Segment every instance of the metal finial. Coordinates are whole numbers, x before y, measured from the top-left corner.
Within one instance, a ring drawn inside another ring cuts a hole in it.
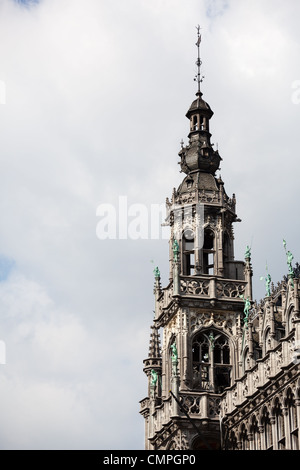
[[[198,85],[198,94],[202,93],[201,92],[200,89],[200,85],[202,82],[204,78],[204,76],[201,76],[201,68],[202,62],[200,58],[200,46],[201,40],[200,25],[199,24],[196,28],[197,30],[197,36],[198,38],[196,44],[198,51],[198,55],[196,63],[197,67],[197,74],[194,80],[197,81]]]

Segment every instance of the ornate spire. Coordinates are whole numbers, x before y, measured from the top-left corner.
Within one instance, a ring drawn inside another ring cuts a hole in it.
[[[201,88],[201,84],[204,78],[204,76],[201,76],[201,68],[202,62],[200,56],[200,47],[201,41],[200,26],[199,24],[196,28],[197,30],[197,34],[198,38],[196,44],[198,52],[198,55],[196,63],[197,67],[197,74],[194,80],[195,81],[197,81],[198,85],[197,95],[201,96],[202,94],[200,88]]]

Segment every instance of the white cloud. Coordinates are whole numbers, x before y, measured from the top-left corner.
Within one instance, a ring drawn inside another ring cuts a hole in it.
[[[98,448],[119,447],[109,441],[113,433],[119,440],[129,440],[127,446],[134,446],[133,436],[138,436],[138,432],[134,430],[128,438],[122,426],[116,433],[119,418],[139,424],[137,413],[138,395],[133,402],[130,397],[132,393],[130,378],[135,373],[139,365],[138,354],[148,340],[148,331],[139,329],[132,325],[122,331],[115,330],[113,337],[108,340],[107,330],[99,328],[96,332],[88,328],[77,316],[61,309],[41,286],[18,275],[12,275],[9,280],[0,283],[0,310],[4,312],[1,331],[1,339],[6,347],[6,364],[1,366],[1,393],[0,412],[5,426],[1,427],[1,447],[10,449],[17,448]],[[125,393],[127,397],[121,400],[128,405],[116,415],[112,413],[120,401],[120,393]],[[112,434],[106,434],[109,428]],[[132,336],[136,340],[131,343]],[[109,384],[111,389],[105,387]]]

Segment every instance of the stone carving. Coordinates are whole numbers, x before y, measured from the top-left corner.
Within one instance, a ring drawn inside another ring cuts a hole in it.
[[[219,415],[220,411],[221,399],[219,398],[209,398],[208,401],[208,416],[211,418],[217,417]]]
[[[181,404],[185,411],[189,414],[195,414],[199,416],[201,416],[201,412],[200,403],[201,397],[198,395],[184,395],[180,394],[180,400]]]
[[[184,294],[199,295],[208,296],[209,294],[209,281],[195,280],[194,280],[186,278],[185,279],[181,279],[180,286],[181,284],[181,291],[184,296]]]

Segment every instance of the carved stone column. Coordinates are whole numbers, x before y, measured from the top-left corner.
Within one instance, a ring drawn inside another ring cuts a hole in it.
[[[259,431],[260,449],[261,450],[266,450],[265,442],[264,427],[263,425],[259,425],[258,427]]]
[[[278,450],[278,437],[276,425],[276,418],[274,417],[270,417],[271,426],[272,430],[272,434],[273,450]]]

